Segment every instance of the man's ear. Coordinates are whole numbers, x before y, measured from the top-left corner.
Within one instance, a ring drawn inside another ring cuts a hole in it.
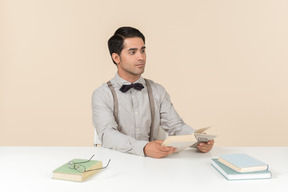
[[[116,53],[112,53],[112,58],[114,62],[118,65],[119,64],[121,60],[119,55]]]

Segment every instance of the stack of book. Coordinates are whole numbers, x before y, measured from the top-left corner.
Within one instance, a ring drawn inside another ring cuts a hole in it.
[[[272,177],[268,164],[265,163],[260,161],[259,160],[248,155],[246,154],[241,153],[237,154],[228,154],[220,156],[218,159],[212,159],[211,164],[212,166],[228,180],[237,180],[258,179],[268,179]]]

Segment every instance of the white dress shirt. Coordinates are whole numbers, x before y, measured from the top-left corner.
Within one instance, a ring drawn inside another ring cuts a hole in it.
[[[149,99],[145,81],[141,76],[135,83],[142,83],[144,87],[141,91],[132,88],[124,94],[119,90],[123,84],[128,85],[132,83],[122,79],[117,72],[115,76],[111,81],[116,93],[118,100],[119,114],[118,116],[119,122],[118,126],[113,115],[114,102],[113,104],[113,96],[110,89],[108,87],[107,82],[93,92],[92,99],[92,117],[93,123],[103,147],[114,149],[123,152],[144,156],[144,152],[143,150],[145,146],[149,141],[151,121],[151,115]],[[158,139],[158,134],[161,130],[161,128],[166,131],[170,135],[177,135],[192,134],[195,130],[185,124],[174,108],[171,102],[168,94],[162,86],[150,80],[155,104],[155,117],[153,135],[152,141]]]

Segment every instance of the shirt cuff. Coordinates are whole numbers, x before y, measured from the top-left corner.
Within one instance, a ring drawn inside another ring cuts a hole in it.
[[[144,149],[144,148],[148,142],[149,141],[136,141],[134,144],[134,148],[135,154],[143,157],[145,156]]]

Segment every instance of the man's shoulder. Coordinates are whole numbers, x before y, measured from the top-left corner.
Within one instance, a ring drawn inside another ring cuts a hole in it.
[[[93,91],[93,97],[104,97],[104,98],[108,95],[106,94],[111,95],[108,93],[110,93],[107,83],[103,83],[102,85],[97,88]]]
[[[154,89],[161,92],[165,92],[165,89],[161,84],[157,83],[154,81],[150,79],[145,78],[145,80],[148,80],[149,84],[150,84],[152,89],[154,90]]]

